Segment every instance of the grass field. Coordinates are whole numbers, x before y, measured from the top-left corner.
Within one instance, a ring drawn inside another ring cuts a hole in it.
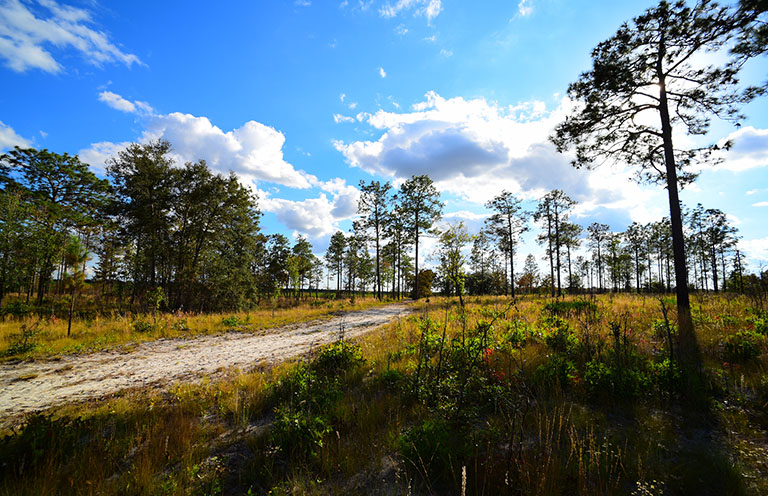
[[[358,298],[353,301],[349,299],[338,299],[304,300],[299,304],[284,308],[268,308],[221,314],[174,313],[140,314],[128,313],[124,315],[98,316],[73,322],[71,333],[67,336],[68,320],[54,317],[45,318],[27,317],[19,319],[7,318],[0,323],[0,360],[50,357],[54,355],[88,352],[164,338],[191,337],[207,334],[218,334],[229,331],[252,332],[331,316],[340,312],[367,308],[382,303],[372,297]]]
[[[338,342],[297,361],[212,382],[179,384],[167,391],[133,391],[106,400],[63,407],[30,418],[0,440],[0,494],[637,494],[768,494],[768,320],[764,310],[739,297],[724,295],[693,296],[694,317],[704,365],[701,373],[688,378],[675,364],[674,300],[632,295],[603,295],[596,298],[468,298],[463,310],[455,300],[437,298],[419,302],[417,314],[351,342]]]

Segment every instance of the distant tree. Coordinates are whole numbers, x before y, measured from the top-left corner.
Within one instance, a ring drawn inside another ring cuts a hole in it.
[[[443,279],[448,282],[447,287],[449,294],[455,293],[459,296],[460,304],[463,308],[463,296],[465,289],[465,278],[466,276],[464,268],[466,261],[463,251],[465,245],[469,243],[470,237],[463,222],[449,224],[447,228],[439,234],[437,256],[440,265],[440,272]]]
[[[485,221],[489,231],[503,239],[502,245],[505,249],[509,260],[511,292],[511,296],[515,297],[515,283],[514,260],[515,247],[519,241],[520,235],[528,230],[527,223],[530,214],[522,209],[521,200],[505,189],[501,194],[490,200],[485,204],[486,208],[492,209],[495,213]]]
[[[577,250],[581,244],[581,236],[583,229],[580,225],[568,222],[562,222],[560,228],[561,245],[565,247],[566,253],[568,272],[568,288],[572,291],[575,287],[580,286],[578,283],[578,279],[573,276],[571,250]]]
[[[554,189],[542,197],[534,214],[534,219],[546,223],[546,233],[539,236],[539,241],[547,245],[547,251],[550,261],[550,270],[553,283],[550,295],[555,296],[555,267],[557,276],[556,282],[557,286],[557,295],[561,295],[561,266],[560,255],[564,240],[561,235],[562,224],[568,220],[570,210],[575,206],[576,202],[566,195],[563,191]]]
[[[538,265],[533,255],[529,254],[526,258],[521,276],[518,280],[518,283],[523,291],[530,294],[536,287],[540,278]]]
[[[647,244],[647,230],[641,225],[634,221],[625,232],[625,239],[631,252],[635,267],[635,283],[636,291],[639,293],[641,289],[641,272],[644,267],[643,262],[645,255],[644,249]]]
[[[380,247],[382,236],[384,233],[386,220],[388,219],[388,211],[390,204],[390,197],[391,183],[385,183],[383,184],[378,181],[372,181],[367,184],[363,181],[360,181],[360,196],[358,202],[358,213],[361,217],[360,222],[363,229],[369,230],[373,231],[373,239],[375,243],[376,277],[376,297],[381,301],[381,287],[382,283],[380,266],[381,264]]]
[[[598,286],[600,291],[604,290],[603,283],[603,262],[601,249],[609,234],[610,230],[609,225],[593,222],[587,229],[591,247],[596,258]]]
[[[310,281],[314,255],[313,256],[311,243],[303,236],[298,236],[294,245],[292,248],[292,254],[296,259],[296,268],[298,279],[299,290],[303,289],[304,281]]]
[[[337,231],[331,236],[329,245],[325,257],[328,270],[335,274],[337,279],[336,284],[336,288],[337,292],[341,290],[341,285],[343,274],[343,267],[344,255],[346,248],[346,238],[343,232]]]
[[[406,231],[413,236],[415,248],[415,273],[420,274],[418,266],[419,262],[419,237],[421,232],[432,228],[433,223],[441,217],[443,205],[439,200],[439,193],[430,178],[425,175],[413,176],[402,184],[398,196],[402,213],[404,217]],[[419,290],[420,276],[414,280],[415,288],[414,294],[418,298],[421,293]]]
[[[677,125],[692,135],[707,134],[710,116],[714,115],[727,119],[737,119],[741,97],[735,88],[740,67],[738,63],[716,67],[701,55],[707,52],[718,51],[734,41],[745,21],[741,12],[703,0],[690,7],[681,0],[671,4],[664,0],[630,22],[622,25],[614,36],[599,44],[592,52],[593,67],[568,87],[569,96],[581,105],[556,128],[552,140],[560,152],[574,146],[577,153],[572,165],[579,167],[610,161],[635,165],[640,179],[665,183],[668,191],[674,255],[681,359],[688,370],[697,369],[700,358],[692,321],[689,302],[683,226],[677,187],[693,180],[695,176],[684,169],[687,164],[708,160],[714,147],[684,150],[673,146],[673,127]],[[647,117],[658,119],[659,126],[653,126]]]
[[[90,258],[88,252],[77,237],[71,236],[67,241],[65,252],[65,260],[69,270],[65,278],[65,286],[69,292],[70,298],[69,314],[68,321],[67,336],[71,336],[71,328],[77,296],[85,284],[85,275],[86,263]]]

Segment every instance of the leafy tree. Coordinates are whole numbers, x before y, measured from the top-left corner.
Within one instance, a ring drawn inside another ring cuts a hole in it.
[[[425,175],[413,176],[402,184],[398,196],[400,203],[400,211],[404,216],[405,230],[413,236],[415,248],[415,273],[420,274],[418,266],[419,258],[419,236],[422,231],[431,229],[434,222],[441,217],[443,205],[439,200],[439,194],[430,178]],[[416,277],[415,282],[415,294],[417,299],[421,293],[419,287],[421,277]]]
[[[161,276],[159,269],[163,259],[170,255],[167,249],[167,236],[170,232],[172,219],[171,214],[174,180],[172,169],[173,161],[170,156],[171,146],[169,141],[159,140],[144,144],[132,144],[107,161],[107,170],[119,199],[116,213],[120,221],[124,238],[134,245],[131,273],[134,284],[131,300],[132,305],[139,290],[156,287]]]
[[[496,211],[486,222],[490,231],[504,239],[503,245],[506,249],[509,260],[511,288],[511,297],[515,296],[514,249],[518,242],[521,234],[528,230],[527,224],[529,213],[523,210],[521,204],[521,200],[508,191],[504,190],[501,194],[489,201],[485,204],[486,208]]]
[[[449,224],[447,228],[440,233],[437,257],[440,264],[440,271],[444,280],[448,282],[447,286],[448,294],[456,293],[459,297],[461,306],[464,307],[463,296],[465,288],[465,274],[464,267],[466,260],[463,254],[463,248],[471,239],[463,222]]]
[[[49,287],[54,267],[54,259],[59,255],[68,235],[78,229],[99,224],[99,211],[104,209],[110,198],[111,187],[107,181],[97,178],[78,157],[65,154],[61,155],[50,151],[17,147],[13,150],[0,156],[0,184],[6,192],[18,192],[20,200],[28,203],[33,211],[29,228],[35,232],[35,241],[39,264],[39,273],[37,299],[40,304]]]
[[[361,222],[361,226],[365,229],[373,231],[373,238],[375,242],[376,274],[376,296],[380,301],[382,297],[381,292],[381,265],[380,246],[381,240],[388,214],[389,202],[390,202],[389,193],[391,189],[391,183],[386,183],[382,184],[378,181],[372,181],[366,185],[364,181],[360,181],[360,188],[361,194],[358,201],[358,214],[362,215]]]
[[[619,28],[616,34],[596,47],[592,52],[593,66],[568,87],[569,97],[582,104],[557,127],[552,140],[561,153],[573,146],[577,150],[573,165],[590,167],[608,161],[630,164],[637,167],[638,179],[664,183],[668,191],[674,255],[681,358],[687,368],[694,369],[699,362],[699,353],[690,312],[682,219],[677,187],[693,180],[695,176],[684,169],[690,162],[708,160],[714,147],[699,149],[676,149],[673,140],[673,127],[678,126],[694,135],[705,135],[712,115],[732,120],[738,118],[739,95],[735,88],[739,64],[729,64],[719,67],[705,64],[702,54],[720,49],[733,41],[744,22],[739,13],[705,0],[701,0],[691,7],[681,0],[671,4],[663,1]],[[658,125],[650,124],[654,117]]]

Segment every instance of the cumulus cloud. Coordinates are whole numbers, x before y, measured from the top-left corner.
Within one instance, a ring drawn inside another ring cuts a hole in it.
[[[76,50],[89,62],[97,66],[107,63],[120,63],[130,67],[134,64],[142,64],[136,55],[124,52],[110,41],[108,35],[94,26],[90,13],[86,10],[60,4],[52,0],[40,0],[35,4],[29,4],[16,0],[1,0],[0,5],[0,57],[10,69],[19,72],[24,72],[30,69],[38,69],[55,74],[62,70],[62,66],[54,57],[50,49],[70,48]]]
[[[394,3],[387,3],[378,10],[382,17],[391,18],[398,16],[400,13],[409,11],[414,13],[414,15],[426,17],[429,24],[442,10],[441,0],[399,0]]]
[[[203,158],[211,168],[222,173],[234,172],[246,182],[267,181],[295,188],[309,188],[317,179],[313,176],[295,168],[284,160],[283,149],[286,137],[274,128],[252,120],[233,130],[225,131],[212,124],[208,118],[177,112],[166,114],[151,113],[151,107],[141,102],[131,102],[114,93],[104,91],[99,98],[112,107],[122,111],[138,113],[144,111],[141,121],[145,128],[138,141],[145,142],[155,139],[167,139],[172,145],[174,155],[178,162],[196,161]],[[81,157],[86,157],[91,165],[104,168],[104,159],[124,147],[125,143],[99,142],[80,152]]]
[[[338,229],[338,222],[356,217],[359,192],[355,187],[347,185],[343,179],[338,178],[325,182],[316,181],[315,185],[323,191],[318,197],[297,201],[270,197],[267,193],[261,193],[261,206],[263,210],[274,214],[281,223],[298,234],[305,234],[315,240],[323,240]]]
[[[414,175],[427,174],[434,180],[438,189],[477,204],[482,204],[505,189],[528,199],[534,199],[555,188],[561,189],[580,203],[578,213],[584,215],[601,207],[625,212],[620,217],[623,222],[630,211],[631,219],[640,222],[658,219],[664,212],[663,191],[645,188],[631,181],[631,170],[607,167],[594,172],[577,170],[570,166],[569,157],[558,153],[548,141],[548,137],[572,104],[564,98],[554,110],[548,111],[544,102],[529,102],[513,106],[501,107],[484,99],[444,98],[431,91],[423,101],[413,105],[409,112],[388,112],[381,109],[374,114],[360,113],[357,119],[382,132],[378,139],[368,141],[334,142],[336,149],[342,153],[349,164],[370,173],[392,178],[397,182]]]
[[[31,142],[17,134],[14,129],[0,121],[0,151],[18,146],[23,147],[30,147]]]
[[[378,70],[378,72],[381,78],[386,78],[387,75],[383,67],[379,67]]]
[[[748,256],[751,262],[758,262],[757,266],[762,266],[766,262],[768,262],[768,237],[749,240],[743,240],[739,241],[739,245]]]
[[[737,172],[755,168],[768,166],[768,129],[757,129],[751,126],[747,126],[733,132],[721,141],[719,145],[723,145],[726,141],[730,141],[734,144],[729,151],[722,152],[721,155],[724,161],[721,167],[733,171]]]

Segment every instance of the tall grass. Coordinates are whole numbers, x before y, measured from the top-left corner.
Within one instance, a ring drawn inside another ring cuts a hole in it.
[[[555,308],[547,298],[472,298],[462,310],[453,300],[438,298],[419,303],[416,314],[361,337],[353,343],[338,343],[286,364],[208,383],[180,384],[164,392],[136,392],[102,402],[66,406],[32,418],[0,441],[0,494],[432,494],[765,494],[768,490],[768,465],[765,461],[768,385],[764,315],[748,308],[747,302],[719,296],[696,299],[694,316],[705,360],[706,399],[693,405],[679,395],[658,299],[631,295],[603,296]],[[728,357],[727,343],[737,339],[752,339],[758,355]]]

